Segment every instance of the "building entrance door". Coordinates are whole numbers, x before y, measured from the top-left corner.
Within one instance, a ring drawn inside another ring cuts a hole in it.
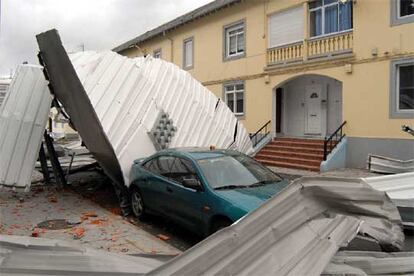
[[[321,135],[322,129],[322,110],[321,112],[322,106],[321,107],[322,99],[322,86],[320,85],[315,84],[306,86],[306,101],[305,124],[305,134],[316,135]]]

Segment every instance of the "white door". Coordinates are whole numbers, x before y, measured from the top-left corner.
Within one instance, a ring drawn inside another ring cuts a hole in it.
[[[315,84],[313,85],[306,86],[306,107],[305,117],[306,115],[305,122],[305,134],[318,135],[322,135],[322,105],[321,107],[322,101],[322,86]]]

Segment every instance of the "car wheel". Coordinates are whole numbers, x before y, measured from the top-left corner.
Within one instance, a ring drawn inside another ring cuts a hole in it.
[[[145,209],[142,197],[138,189],[133,189],[131,192],[131,205],[133,213],[136,217],[140,219],[143,218],[143,217],[145,213]]]
[[[210,235],[226,227],[230,226],[233,222],[230,220],[225,218],[221,218],[216,220],[212,223],[210,234]]]

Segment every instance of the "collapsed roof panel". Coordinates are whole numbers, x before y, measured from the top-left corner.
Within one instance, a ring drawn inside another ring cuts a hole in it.
[[[345,247],[357,234],[371,237],[384,249],[393,251],[401,250],[404,239],[399,212],[384,192],[374,190],[362,180],[352,179],[312,177],[298,179],[276,196],[231,226],[218,232],[164,265],[152,271],[149,275],[320,275],[339,249]]]
[[[227,106],[212,93],[198,82],[187,72],[168,62],[150,57],[131,59],[109,51],[99,53],[95,52],[84,52],[71,55],[70,59],[85,92],[89,102],[85,108],[89,108],[91,113],[95,113],[100,129],[99,133],[107,138],[123,173],[123,182],[129,186],[129,173],[131,165],[135,159],[146,157],[154,153],[159,149],[181,147],[208,147],[212,145],[218,148],[231,148],[249,154],[252,150],[252,143],[246,130]],[[80,104],[78,100],[69,101],[64,98],[77,98],[72,96],[80,92],[66,89],[65,90],[54,87],[56,95],[60,99],[60,94],[65,93],[61,101],[71,117],[75,126],[81,125],[86,118],[86,110],[79,110],[85,115],[80,117],[71,115],[72,110],[79,108],[73,106]],[[45,57],[46,65],[49,75],[56,75],[61,79],[65,73],[64,69],[47,65],[52,61],[48,56],[52,48],[44,43],[40,43],[43,39],[39,39],[40,50]],[[80,134],[88,147],[90,143],[83,137],[84,133],[80,130]],[[46,37],[42,34],[38,37]]]
[[[364,179],[369,185],[375,189],[386,192],[391,199],[398,208],[400,212],[404,225],[409,228],[414,228],[414,173],[401,173],[399,174],[382,176],[365,178]]]
[[[10,187],[16,190],[28,190],[30,186],[30,182],[35,163],[37,159],[51,104],[51,98],[47,84],[42,71],[42,67],[33,65],[19,65],[3,104],[0,111],[0,186]]]
[[[381,173],[386,174],[394,174],[399,173],[414,172],[414,159],[408,160],[400,160],[382,156],[378,155],[371,154],[368,156],[367,165],[369,170],[373,172]]]
[[[91,249],[80,245],[74,241],[63,241],[51,239],[26,237],[22,236],[14,236],[0,235],[0,275],[106,275],[142,275],[148,272],[162,264],[162,262],[154,258],[123,255],[104,251]]]

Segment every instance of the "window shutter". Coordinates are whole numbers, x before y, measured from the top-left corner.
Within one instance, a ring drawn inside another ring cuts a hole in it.
[[[294,8],[274,14],[269,17],[269,48],[300,41],[304,39],[304,13],[303,8],[301,5],[300,7]]]

